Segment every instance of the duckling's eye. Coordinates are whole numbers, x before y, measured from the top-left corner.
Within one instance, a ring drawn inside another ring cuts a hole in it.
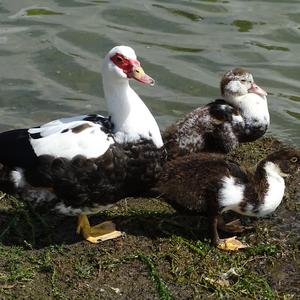
[[[245,83],[247,81],[244,79],[239,80],[243,83]]]
[[[290,162],[295,163],[299,160],[298,159],[297,157],[292,157],[290,160]]]

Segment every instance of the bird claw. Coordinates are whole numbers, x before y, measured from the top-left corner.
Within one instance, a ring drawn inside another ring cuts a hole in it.
[[[121,231],[116,231],[115,229],[115,231],[105,234],[100,235],[98,236],[94,236],[90,235],[86,237],[85,237],[88,242],[96,244],[98,243],[109,240],[121,237],[124,235]]]
[[[77,234],[81,233],[86,240],[92,243],[99,243],[108,240],[117,238],[124,235],[122,232],[116,230],[116,228],[115,224],[111,221],[106,221],[102,223],[98,224],[94,226],[90,226],[87,216],[83,214],[79,216],[78,221],[77,230]]]

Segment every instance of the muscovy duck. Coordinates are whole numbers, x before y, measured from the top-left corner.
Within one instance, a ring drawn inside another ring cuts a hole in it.
[[[82,233],[87,240],[96,243],[102,240],[112,238],[120,235],[109,222],[90,227],[86,214],[93,214],[109,207],[123,197],[137,195],[149,189],[158,178],[165,158],[165,151],[159,128],[152,114],[137,94],[129,85],[129,79],[134,79],[145,84],[154,85],[154,80],[144,73],[133,49],[126,46],[117,46],[110,50],[104,60],[102,71],[104,93],[110,117],[105,117],[95,114],[71,117],[53,121],[40,126],[27,129],[17,129],[0,133],[0,189],[18,194],[36,209],[43,210],[53,210],[66,215],[79,215],[77,231]]]
[[[197,108],[188,114],[182,119],[168,127],[163,133],[163,138],[168,155],[168,160],[170,160],[183,155],[205,151],[227,153],[242,143],[253,141],[264,135],[269,126],[270,122],[267,100],[267,93],[254,82],[252,74],[243,68],[236,68],[225,73],[220,83],[222,99],[218,99],[204,106]]]

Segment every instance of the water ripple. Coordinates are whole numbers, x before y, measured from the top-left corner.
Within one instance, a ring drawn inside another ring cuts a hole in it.
[[[33,0],[11,0],[0,2],[0,82],[1,128],[24,126],[75,113],[98,111],[105,111],[100,71],[101,59],[111,47],[120,44],[130,45],[134,48],[146,72],[156,79],[157,85],[152,89],[132,81],[135,89],[154,113],[162,128],[182,116],[193,108],[219,97],[219,82],[223,73],[230,68],[237,66],[244,66],[253,72],[256,82],[269,92],[268,100],[270,105],[271,121],[270,133],[282,139],[300,145],[299,127],[300,123],[300,88],[299,84],[300,64],[300,13],[299,0],[238,1],[210,0],[203,1],[189,0],[110,1],[104,0],[45,0],[38,6],[33,6]]]
[[[154,16],[149,14],[148,12],[131,9],[121,8],[117,10],[113,9],[108,9],[103,11],[102,15],[105,20],[118,24],[141,29],[141,28],[151,30],[170,33],[179,34],[186,34],[191,32],[182,28],[177,23],[165,20]]]

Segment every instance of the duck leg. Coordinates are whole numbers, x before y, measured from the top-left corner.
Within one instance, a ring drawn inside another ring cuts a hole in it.
[[[234,237],[236,236],[223,239],[220,239],[218,232],[218,223],[219,217],[220,216],[216,215],[211,217],[211,228],[212,244],[218,248],[219,249],[229,251],[237,251],[244,248],[248,247],[248,245],[244,244],[238,240]]]
[[[77,230],[77,234],[82,234],[85,239],[92,243],[100,243],[100,242],[112,239],[117,238],[123,235],[122,232],[116,230],[115,225],[115,224],[110,221],[107,221],[91,227],[88,218],[85,214],[81,214],[78,218]]]

